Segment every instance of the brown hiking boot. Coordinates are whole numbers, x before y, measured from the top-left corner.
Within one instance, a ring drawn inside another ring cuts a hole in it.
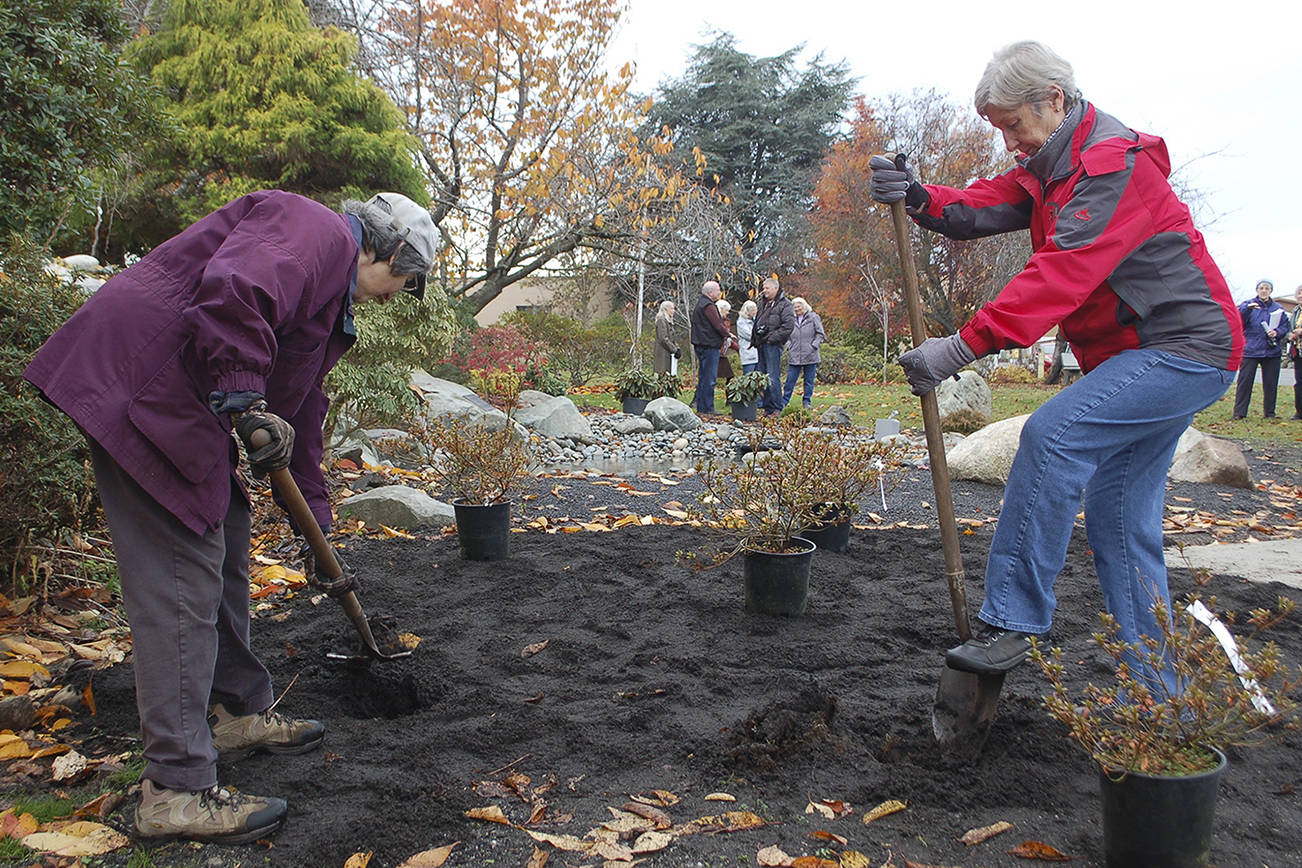
[[[170,790],[159,786],[149,779],[143,779],[141,790],[141,800],[135,811],[135,825],[138,837],[153,840],[180,838],[223,844],[239,844],[248,843],[271,834],[281,826],[287,812],[287,803],[280,798],[251,796],[216,786],[208,790],[196,791]]]
[[[228,712],[224,705],[217,703],[211,706],[208,721],[212,731],[213,744],[222,760],[242,759],[258,752],[267,752],[281,754],[303,754],[320,746],[324,733],[324,725],[316,720],[290,718],[271,710],[259,713],[236,716]]]

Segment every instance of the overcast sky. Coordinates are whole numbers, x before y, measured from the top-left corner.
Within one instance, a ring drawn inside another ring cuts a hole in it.
[[[968,107],[976,84],[995,48],[1020,39],[1041,40],[1073,64],[1083,96],[1130,127],[1164,137],[1174,164],[1203,195],[1214,223],[1200,227],[1237,298],[1251,297],[1257,279],[1271,278],[1279,296],[1302,284],[1302,69],[1296,46],[1296,27],[1282,20],[1286,6],[1253,0],[1223,4],[1150,4],[1141,0],[1004,4],[939,0],[869,5],[836,0],[750,0],[631,0],[610,59],[638,63],[637,88],[648,93],[662,80],[681,76],[695,44],[707,42],[713,29],[733,33],[740,51],[768,57],[804,42],[806,59],[821,51],[827,60],[848,60],[859,93],[871,97],[932,87]],[[1180,8],[1170,14],[1157,7]]]

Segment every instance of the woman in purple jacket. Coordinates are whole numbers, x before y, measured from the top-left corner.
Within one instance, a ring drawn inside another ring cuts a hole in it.
[[[261,191],[241,197],[202,219],[105,284],[43,346],[23,375],[78,424],[89,440],[97,485],[115,548],[124,604],[133,633],[133,663],[146,764],[134,823],[140,837],[245,843],[277,830],[288,809],[283,799],[234,793],[217,784],[216,760],[258,752],[301,753],[320,746],[325,728],[318,721],[288,718],[274,711],[271,678],[249,645],[250,502],[237,472],[239,456],[232,429],[246,442],[254,430],[266,430],[271,443],[248,454],[255,473],[289,468],[323,528],[332,521],[320,460],[326,408],[322,380],[355,339],[353,305],[373,299],[383,303],[405,290],[421,298],[439,237],[428,211],[401,194],[382,193],[365,202],[348,201],[340,214],[304,197],[279,191]]]

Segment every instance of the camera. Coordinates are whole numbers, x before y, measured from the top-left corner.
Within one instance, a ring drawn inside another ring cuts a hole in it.
[[[758,323],[753,326],[752,335],[752,343],[762,343],[766,342],[767,337],[771,331],[771,327],[766,324],[760,324]]]

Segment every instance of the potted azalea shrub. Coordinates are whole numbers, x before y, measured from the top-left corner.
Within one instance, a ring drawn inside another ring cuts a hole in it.
[[[654,376],[656,379],[656,384],[655,397],[671,397],[677,399],[682,389],[682,380],[680,376],[676,374],[668,372],[664,372]]]
[[[505,396],[505,421],[500,416],[452,417],[432,422],[419,429],[419,434],[434,455],[430,471],[440,489],[451,493],[462,559],[471,560],[498,560],[508,557],[512,498],[536,466],[536,460],[527,438],[513,419],[520,386],[517,380],[513,390],[508,386]]]
[[[755,613],[798,616],[806,609],[814,544],[799,535],[811,524],[818,495],[812,480],[817,472],[818,457],[812,439],[798,437],[796,428],[776,421],[752,427],[747,433],[749,450],[739,459],[717,460],[697,466],[703,487],[697,507],[688,510],[712,538],[701,550],[679,552],[681,562],[698,569],[716,568],[741,555],[746,611]]]
[[[819,456],[819,471],[812,481],[816,501],[814,520],[802,535],[816,544],[821,551],[844,552],[848,549],[852,519],[859,509],[863,497],[879,487],[884,492],[886,476],[890,468],[898,466],[903,450],[894,443],[878,441],[855,429],[805,429],[796,436],[813,439],[812,447]]]
[[[620,372],[615,379],[615,396],[622,404],[622,412],[633,415],[642,415],[650,401],[660,396],[662,385],[657,375],[641,368],[632,368]]]
[[[1296,703],[1289,697],[1302,681],[1282,660],[1276,644],[1260,642],[1259,635],[1293,611],[1293,603],[1282,596],[1273,609],[1255,609],[1248,616],[1249,633],[1243,644],[1235,640],[1224,620],[1212,614],[1217,601],[1193,597],[1174,612],[1160,599],[1152,608],[1162,637],[1129,644],[1119,638],[1116,620],[1103,613],[1104,629],[1093,638],[1114,664],[1115,681],[1107,685],[1086,685],[1082,695],[1072,696],[1064,682],[1066,673],[1058,647],[1047,651],[1036,641],[1030,656],[1050,682],[1051,691],[1042,699],[1050,715],[1066,726],[1068,737],[1089,753],[1099,767],[1105,856],[1108,868],[1205,868],[1208,864],[1219,780],[1227,767],[1226,748],[1250,745],[1274,737],[1281,727],[1296,728]]]
[[[768,375],[759,371],[753,371],[731,378],[724,388],[725,399],[730,405],[733,418],[740,421],[754,421],[757,416],[758,403],[769,383]]]

